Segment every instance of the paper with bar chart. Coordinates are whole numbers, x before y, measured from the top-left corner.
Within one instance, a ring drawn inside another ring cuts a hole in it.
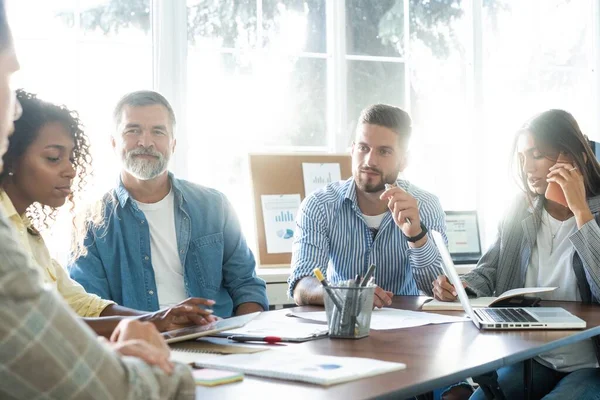
[[[293,237],[295,225],[295,217],[301,202],[300,194],[290,194],[286,195],[262,195],[261,198],[267,249],[267,253],[271,254],[282,253],[290,253],[292,250]]]
[[[307,195],[326,186],[327,184],[341,180],[341,172],[339,163],[302,163],[305,194]]]

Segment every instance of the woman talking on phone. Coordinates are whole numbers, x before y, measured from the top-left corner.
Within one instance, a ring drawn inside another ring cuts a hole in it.
[[[544,300],[577,301],[588,303],[599,303],[600,292],[600,166],[586,138],[572,115],[562,110],[548,110],[532,118],[517,133],[514,144],[514,152],[523,193],[509,208],[500,224],[496,241],[478,263],[477,268],[463,277],[463,284],[480,296],[492,296],[510,289],[527,287],[556,286],[557,290],[539,295]],[[600,343],[596,337],[538,355],[533,361],[533,398],[556,399],[560,398],[597,399],[600,392],[600,370],[598,366]],[[524,397],[523,376],[523,362],[502,368],[498,372],[498,382],[507,399],[519,399]],[[456,299],[456,292],[444,275],[433,281],[435,298],[450,302]],[[479,388],[471,399],[485,399],[484,393]]]

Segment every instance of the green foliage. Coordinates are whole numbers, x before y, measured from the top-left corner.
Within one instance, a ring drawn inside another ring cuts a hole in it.
[[[190,43],[194,43],[195,38],[202,37],[220,38],[222,47],[237,47],[258,46],[257,37],[257,9],[255,0],[198,0],[188,7],[188,36]],[[371,55],[403,55],[404,9],[403,0],[347,0],[348,36],[361,41],[359,47],[369,49]],[[463,15],[462,0],[410,0],[410,31],[412,39],[423,41],[426,46],[432,48],[432,53],[442,57],[446,56],[451,49],[451,23]],[[150,31],[150,2],[146,0],[110,0],[104,4],[86,9],[81,12],[81,24],[83,29],[88,31],[101,30],[104,34],[118,33],[120,29],[132,27],[146,31]],[[304,12],[308,17],[307,48],[325,50],[325,25],[324,0],[263,0],[263,28],[268,31],[276,28],[274,21],[277,17],[280,7]],[[508,8],[504,0],[483,0],[487,10],[495,11]],[[59,14],[70,25],[73,21],[73,11]]]

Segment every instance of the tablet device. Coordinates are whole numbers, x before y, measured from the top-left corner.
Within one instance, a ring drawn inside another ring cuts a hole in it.
[[[187,327],[162,333],[163,337],[167,343],[173,343],[195,339],[199,337],[211,335],[215,333],[242,327],[261,313],[259,311],[254,313],[218,320],[205,325],[199,325]]]

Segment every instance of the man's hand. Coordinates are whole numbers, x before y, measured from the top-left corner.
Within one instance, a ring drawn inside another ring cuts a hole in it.
[[[438,300],[445,301],[455,301],[457,297],[457,293],[453,285],[449,282],[447,277],[444,275],[439,275],[436,280],[432,282],[433,286],[433,290],[434,298]],[[462,281],[463,288],[468,287],[466,282]]]
[[[167,331],[177,329],[191,325],[203,325],[217,320],[218,318],[212,315],[213,311],[201,306],[211,306],[215,304],[215,301],[201,298],[189,298],[174,306],[149,314],[147,314],[138,319],[142,321],[152,322],[157,327],[159,331]]]
[[[170,355],[170,349],[154,325],[150,323],[132,319],[121,320],[111,335],[109,345],[116,351],[122,355],[131,356],[140,358],[149,364],[158,366],[168,374],[171,374],[173,370],[173,364],[169,361]],[[99,340],[107,342],[104,337]]]
[[[388,306],[392,304],[392,301],[393,293],[385,290],[377,286],[375,287],[374,302],[374,307],[381,308]]]
[[[420,220],[417,200],[400,187],[393,186],[381,193],[380,200],[388,200],[388,207],[392,214],[393,219],[396,224],[402,231],[406,237],[414,237],[421,233]],[[410,223],[406,220],[410,220]]]

